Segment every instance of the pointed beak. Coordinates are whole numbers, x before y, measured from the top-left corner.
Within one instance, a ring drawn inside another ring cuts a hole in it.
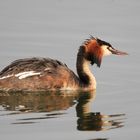
[[[112,54],[119,55],[128,55],[128,53],[114,49],[111,50]]]

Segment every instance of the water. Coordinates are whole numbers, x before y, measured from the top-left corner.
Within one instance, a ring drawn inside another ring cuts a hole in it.
[[[58,0],[46,1],[42,0],[38,1],[28,0],[21,1],[15,0],[11,1],[9,0],[5,1],[1,0],[0,5],[0,69],[7,65],[12,61],[16,59],[35,56],[49,57],[61,60],[61,61],[66,63],[75,72],[75,65],[76,55],[78,48],[84,40],[91,34],[96,37],[99,37],[111,43],[116,48],[129,53],[129,55],[124,57],[116,57],[112,56],[104,58],[100,69],[95,66],[91,67],[97,79],[97,88],[96,92],[90,93],[67,92],[59,93],[61,92],[52,93],[48,92],[42,93],[1,93],[0,98],[0,137],[5,140],[14,139],[39,139],[43,140],[50,139],[54,140],[57,139],[66,139],[93,140],[100,139],[104,140],[139,139],[140,122],[139,115],[139,104],[140,100],[139,87],[140,68],[139,63],[139,49],[140,23],[139,25],[140,2],[136,0],[131,1],[111,0],[102,1],[98,0],[91,1],[93,0],[83,1],[85,0],[70,1]]]

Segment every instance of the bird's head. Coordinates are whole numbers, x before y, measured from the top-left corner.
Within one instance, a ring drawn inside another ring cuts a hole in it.
[[[111,44],[102,40],[98,38],[94,38],[92,35],[89,40],[88,38],[83,44],[85,52],[85,58],[89,61],[90,61],[92,65],[95,63],[96,63],[98,67],[100,67],[103,56],[112,55],[110,54],[119,55],[129,55],[126,52],[120,51],[114,48],[114,46],[113,48]]]

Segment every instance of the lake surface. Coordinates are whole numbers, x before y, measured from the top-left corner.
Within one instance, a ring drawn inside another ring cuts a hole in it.
[[[41,0],[26,0],[22,1],[16,0],[0,0],[0,69],[6,66],[12,61],[16,59],[36,56],[49,57],[60,60],[68,65],[75,72],[76,55],[79,47],[85,39],[89,38],[89,34],[100,38],[111,43],[113,47],[129,53],[129,56],[121,57],[112,56],[104,58],[100,69],[95,66],[91,67],[97,81],[97,90],[92,92],[55,92],[21,93],[0,93],[0,138],[4,140],[24,139],[39,140],[72,140],[125,140],[139,139],[140,135],[139,131],[140,129],[140,92],[139,86],[140,84],[140,58],[139,54],[140,50],[139,44],[140,28],[140,1],[136,0],[131,1],[123,0],[108,0],[104,1],[98,0],[76,0],[78,1],[56,0],[49,1]]]

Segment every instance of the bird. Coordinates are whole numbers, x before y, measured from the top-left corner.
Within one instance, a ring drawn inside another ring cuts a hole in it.
[[[96,88],[96,80],[90,69],[90,65],[97,65],[97,67],[101,67],[102,58],[105,56],[113,54],[116,55],[128,55],[126,52],[120,51],[116,49],[109,43],[96,37],[91,36],[83,42],[80,46],[77,55],[77,59],[76,64],[77,74],[75,74],[71,69],[70,70],[66,64],[54,59],[49,58],[37,57],[28,58],[20,59],[14,61],[3,69],[1,70],[0,75],[0,90],[3,91],[41,91],[62,90],[82,90],[86,91],[95,90]]]

